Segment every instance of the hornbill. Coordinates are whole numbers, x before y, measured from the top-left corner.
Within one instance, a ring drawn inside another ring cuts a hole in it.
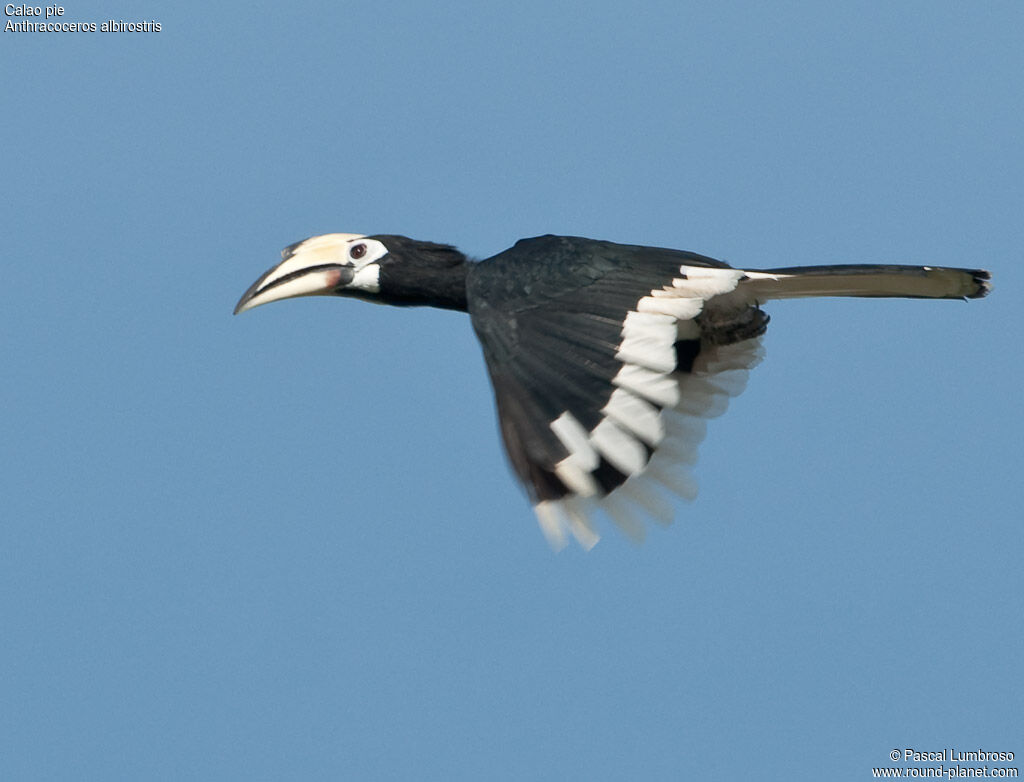
[[[423,305],[467,312],[481,345],[496,398],[498,418],[509,461],[531,499],[543,532],[554,547],[564,546],[570,533],[587,549],[599,539],[594,513],[600,509],[632,538],[643,537],[645,516],[667,524],[674,514],[663,490],[691,499],[697,490],[689,472],[708,419],[723,413],[729,399],[744,389],[749,371],[762,358],[761,339],[770,317],[759,308],[766,300],[814,296],[892,297],[958,299],[981,298],[989,292],[989,273],[983,270],[886,265],[844,265],[745,270],[690,252],[555,235],[525,239],[491,258],[474,263],[454,247],[397,236],[335,233],[311,237],[284,249],[281,262],[264,274],[240,297],[235,314],[272,301],[308,295],[331,295],[401,306]]]

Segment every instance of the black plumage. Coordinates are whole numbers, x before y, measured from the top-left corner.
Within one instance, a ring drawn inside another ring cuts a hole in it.
[[[686,473],[704,431],[704,420],[723,411],[729,397],[743,389],[747,371],[761,359],[760,340],[769,320],[759,305],[769,299],[821,295],[924,298],[978,298],[989,292],[988,273],[980,270],[868,265],[798,267],[763,271],[742,271],[716,260],[689,252],[559,236],[530,238],[491,258],[474,263],[453,247],[389,235],[329,234],[292,245],[284,250],[282,262],[262,276],[239,301],[236,312],[276,299],[304,295],[341,295],[400,306],[424,305],[468,312],[482,348],[495,393],[501,432],[512,467],[523,483],[552,542],[561,544],[567,530],[588,546],[597,540],[593,513],[601,509],[632,536],[642,535],[641,515],[668,522],[673,512],[660,493],[663,489],[691,497],[694,485]]]
[[[566,410],[589,432],[602,423],[602,413],[616,387],[612,382],[624,364],[616,358],[624,321],[639,299],[672,280],[682,266],[729,267],[718,261],[691,253],[567,237],[546,236],[517,242],[514,247],[472,268],[467,288],[472,323],[481,343],[496,395],[502,430],[512,464],[534,501],[561,499],[570,492],[554,474],[553,466],[569,455],[565,446],[549,427]],[[698,339],[677,341],[676,359],[668,374],[689,370],[700,349]],[[595,476],[606,493],[622,484],[629,476],[602,457]],[[658,443],[639,438],[649,455]]]

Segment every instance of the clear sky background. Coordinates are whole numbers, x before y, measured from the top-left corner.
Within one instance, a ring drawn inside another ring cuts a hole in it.
[[[161,33],[0,33],[3,276],[0,291],[0,778],[35,779],[869,779],[894,748],[1013,751],[1024,758],[1024,601],[1020,302],[1024,275],[1024,11],[1022,3],[552,3],[548,2],[134,3],[71,2],[64,21],[160,21]],[[988,267],[996,290],[982,302],[808,300],[771,304],[766,360],[727,414],[710,425],[697,470],[702,494],[638,547],[611,529],[593,551],[550,552],[504,459],[481,355],[465,315],[325,299],[287,301],[232,318],[234,302],[289,242],[327,231],[404,233],[488,257],[523,237],[549,232],[689,249],[748,267],[869,262]]]

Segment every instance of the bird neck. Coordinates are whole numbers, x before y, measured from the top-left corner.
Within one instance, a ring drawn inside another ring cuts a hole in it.
[[[399,271],[383,264],[381,271],[379,300],[383,303],[399,306],[427,306],[464,312],[468,311],[467,302],[467,277],[470,263],[461,253],[455,262],[443,265],[407,266]]]

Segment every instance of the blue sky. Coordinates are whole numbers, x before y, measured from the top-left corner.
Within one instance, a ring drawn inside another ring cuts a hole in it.
[[[64,20],[159,20],[161,33],[2,33],[4,257],[0,313],[0,505],[0,775],[6,779],[868,779],[894,748],[1010,750],[1022,756],[1022,453],[1020,301],[1024,247],[1024,57],[1020,3],[772,4],[451,3],[133,4],[112,1],[67,5]],[[593,551],[550,552],[503,458],[482,358],[465,315],[322,299],[292,300],[231,318],[236,299],[291,241],[330,231],[409,234],[487,257],[523,237],[549,232],[689,249],[748,267],[867,262],[978,266],[993,270],[995,293],[977,302],[824,300],[774,303],[765,360],[727,414],[710,425],[697,470],[702,494],[639,548],[611,530]]]

